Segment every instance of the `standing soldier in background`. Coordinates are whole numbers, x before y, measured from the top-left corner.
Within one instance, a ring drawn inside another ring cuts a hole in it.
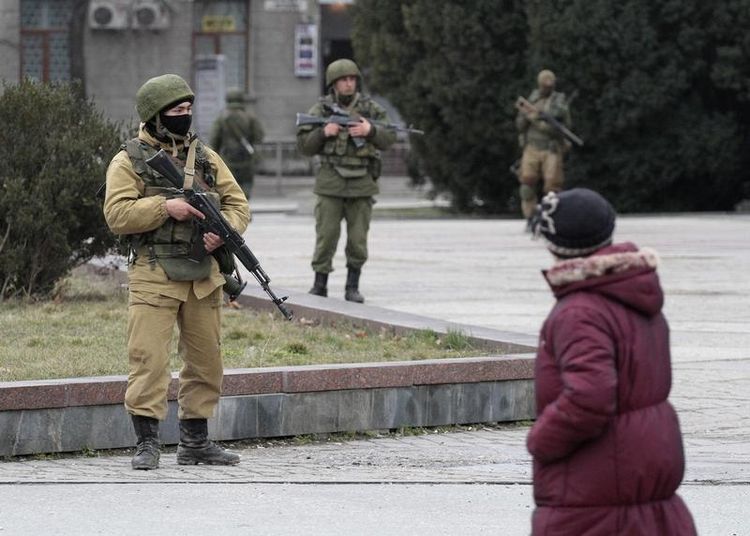
[[[318,155],[320,162],[314,188],[317,199],[315,207],[316,231],[316,242],[312,265],[315,275],[314,284],[309,293],[326,297],[328,274],[333,271],[332,262],[341,232],[341,219],[347,222],[346,264],[348,270],[345,288],[345,300],[363,303],[365,298],[358,292],[361,269],[368,257],[367,238],[375,196],[379,191],[377,182],[381,165],[379,151],[389,147],[397,140],[394,130],[375,125],[371,121],[388,123],[386,111],[369,97],[359,92],[362,76],[356,64],[347,58],[331,62],[326,71],[326,83],[329,93],[310,109],[309,115],[326,118],[335,111],[349,114],[353,121],[346,127],[330,121],[322,125],[299,125],[297,132],[297,147],[306,156]]]
[[[185,189],[198,185],[217,205],[228,222],[241,234],[250,220],[247,200],[228,168],[216,153],[201,143],[190,130],[194,93],[183,78],[174,74],[166,74],[147,80],[136,93],[136,109],[141,121],[139,136],[126,142],[112,160],[107,170],[104,215],[111,232],[124,236],[128,249],[128,343],[129,372],[124,406],[131,416],[137,438],[137,446],[131,467],[141,470],[157,469],[159,462],[159,422],[167,418],[167,395],[171,379],[170,360],[171,341],[175,323],[179,328],[179,354],[183,361],[177,394],[180,437],[177,453],[177,464],[235,465],[241,460],[238,455],[228,452],[208,439],[207,419],[212,417],[220,396],[223,376],[220,340],[222,290],[225,280],[215,257],[224,241],[214,233],[201,234],[193,220],[205,216],[186,201],[182,191],[146,165],[146,160],[162,149],[168,152],[177,167],[185,172]],[[208,254],[198,262],[190,258],[193,248],[202,246]]]
[[[228,91],[226,97],[227,107],[216,120],[213,125],[210,137],[210,146],[219,153],[226,163],[237,181],[242,187],[246,195],[250,197],[253,184],[257,154],[254,147],[263,140],[264,132],[259,121],[252,112],[247,109],[246,104],[247,100],[244,92],[235,88]]]
[[[572,123],[565,94],[554,91],[556,79],[554,73],[549,70],[543,70],[537,75],[538,88],[533,91],[527,100],[532,106],[529,111],[520,107],[516,120],[516,126],[519,131],[519,142],[523,150],[519,174],[521,207],[523,215],[527,221],[527,230],[531,229],[528,224],[538,202],[537,190],[539,179],[544,178],[543,190],[545,194],[551,191],[558,192],[563,189],[563,157],[570,147],[570,143],[561,132],[539,116],[539,112],[543,112],[568,128]]]

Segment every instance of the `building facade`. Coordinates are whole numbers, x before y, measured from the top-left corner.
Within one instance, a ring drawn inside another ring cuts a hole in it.
[[[319,0],[0,0],[0,80],[13,83],[25,77],[47,82],[81,80],[86,94],[111,119],[132,127],[138,124],[133,99],[138,87],[150,77],[165,73],[179,74],[189,81],[196,93],[195,124],[203,137],[223,106],[227,88],[241,88],[254,99],[254,109],[271,140],[291,139],[295,131],[295,111],[306,111],[322,92],[325,65],[341,57],[351,57],[350,29],[351,3]]]

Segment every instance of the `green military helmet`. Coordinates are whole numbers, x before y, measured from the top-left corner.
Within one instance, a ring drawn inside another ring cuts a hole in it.
[[[192,90],[186,81],[180,76],[173,74],[166,74],[149,79],[143,84],[136,94],[136,110],[142,122],[146,122],[151,119],[160,111],[171,104],[186,101],[193,101],[195,96]]]
[[[226,101],[229,103],[246,103],[247,99],[245,92],[238,88],[230,88],[226,94]]]
[[[340,59],[330,63],[326,70],[326,87],[330,87],[337,79],[347,76],[356,76],[360,81],[362,77],[361,73],[355,62],[349,59]]]

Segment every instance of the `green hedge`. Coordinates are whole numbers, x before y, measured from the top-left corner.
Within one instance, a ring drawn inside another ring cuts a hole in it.
[[[56,282],[74,267],[108,251],[114,244],[103,218],[100,201],[95,193],[104,182],[107,165],[119,146],[120,134],[118,126],[104,119],[91,102],[81,97],[80,87],[68,84],[50,85],[26,80],[16,85],[4,84],[0,100],[0,117],[4,118],[0,136],[0,259],[0,300],[15,297],[46,297],[53,291]]]
[[[459,211],[518,212],[515,179],[507,170],[519,153],[513,124],[515,96],[529,94],[540,68],[550,68],[557,74],[559,90],[578,94],[572,105],[573,128],[587,143],[567,156],[565,186],[586,185],[604,193],[622,211],[731,210],[741,199],[750,198],[750,182],[747,171],[750,158],[750,41],[745,30],[750,22],[750,0],[707,2],[699,0],[638,0],[504,1],[357,0],[352,44],[373,90],[389,97],[406,119],[428,132],[424,138],[412,140],[422,165],[413,167],[429,176],[436,190],[450,192]]]

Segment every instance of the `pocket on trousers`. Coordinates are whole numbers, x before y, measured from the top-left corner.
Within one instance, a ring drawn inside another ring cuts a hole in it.
[[[129,293],[129,306],[140,305],[147,305],[155,307],[172,307],[177,308],[181,303],[181,301],[175,298],[151,292],[139,290],[131,290]]]

